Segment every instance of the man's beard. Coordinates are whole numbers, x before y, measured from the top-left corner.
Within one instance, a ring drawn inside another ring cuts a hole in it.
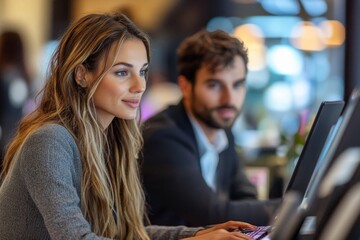
[[[195,117],[202,121],[206,125],[211,128],[218,129],[224,129],[232,127],[233,124],[240,111],[233,106],[229,105],[225,105],[210,109],[203,109],[202,111],[198,111],[195,106],[195,103],[192,103],[192,111]],[[219,118],[218,121],[213,115],[218,111],[222,109],[226,109],[228,110],[230,109],[236,112],[235,117],[233,118],[223,119]]]

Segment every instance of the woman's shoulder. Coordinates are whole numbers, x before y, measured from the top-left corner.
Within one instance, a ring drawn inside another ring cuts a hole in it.
[[[68,129],[62,125],[54,123],[47,123],[40,127],[36,132],[42,134],[46,134],[46,133],[67,135],[71,136],[71,135]]]
[[[25,165],[37,165],[48,166],[51,161],[53,165],[60,164],[61,166],[65,164],[73,164],[73,162],[78,160],[80,156],[78,148],[76,143],[69,130],[68,131],[65,127],[58,124],[45,124],[30,134],[25,141],[21,153],[21,158],[27,160],[21,162]]]
[[[69,130],[63,126],[59,124],[57,124],[50,123],[42,126],[36,130],[31,134],[26,142],[27,144],[41,146],[52,145],[56,143],[57,144],[66,145],[72,147],[70,148],[75,148],[76,144],[75,140]]]

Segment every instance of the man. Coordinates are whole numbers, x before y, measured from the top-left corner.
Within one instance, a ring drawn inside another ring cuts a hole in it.
[[[184,40],[178,50],[178,83],[184,97],[177,106],[171,106],[148,120],[144,127],[144,145],[143,152],[142,173],[147,200],[149,207],[149,217],[152,224],[198,226],[216,223],[229,220],[240,220],[259,225],[267,224],[278,202],[267,201],[263,202],[256,200],[256,189],[249,181],[244,172],[244,168],[236,153],[232,134],[230,128],[240,112],[243,104],[246,92],[245,82],[247,70],[248,57],[247,52],[242,42],[222,31],[209,32],[204,30]]]

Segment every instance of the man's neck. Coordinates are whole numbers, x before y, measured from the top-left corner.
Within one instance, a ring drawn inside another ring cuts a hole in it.
[[[213,144],[215,141],[217,134],[220,130],[221,129],[216,129],[208,127],[207,125],[200,120],[198,118],[194,117],[195,121],[199,124],[202,129],[207,137],[210,143]]]
[[[209,143],[213,144],[216,139],[218,132],[222,130],[220,129],[218,129],[212,128],[208,126],[202,121],[192,114],[192,112],[187,109],[186,110],[186,111],[189,116],[190,117],[195,120],[198,125],[200,126],[207,138],[209,142]]]
[[[222,131],[222,129],[218,129],[212,128],[207,125],[193,114],[191,110],[191,105],[190,101],[186,101],[186,99],[183,99],[183,103],[186,111],[188,115],[189,116],[196,121],[196,122],[201,128],[206,136],[208,140],[212,145],[216,139],[216,137],[219,131]]]

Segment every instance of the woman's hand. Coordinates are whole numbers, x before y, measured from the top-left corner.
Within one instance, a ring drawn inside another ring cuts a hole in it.
[[[256,226],[252,225],[248,223],[236,221],[229,221],[224,223],[213,225],[212,227],[208,228],[198,231],[194,237],[183,239],[186,240],[209,240],[207,239],[216,240],[236,240],[240,239],[251,240],[252,238],[238,231],[234,231],[234,230],[241,229],[256,229]]]

